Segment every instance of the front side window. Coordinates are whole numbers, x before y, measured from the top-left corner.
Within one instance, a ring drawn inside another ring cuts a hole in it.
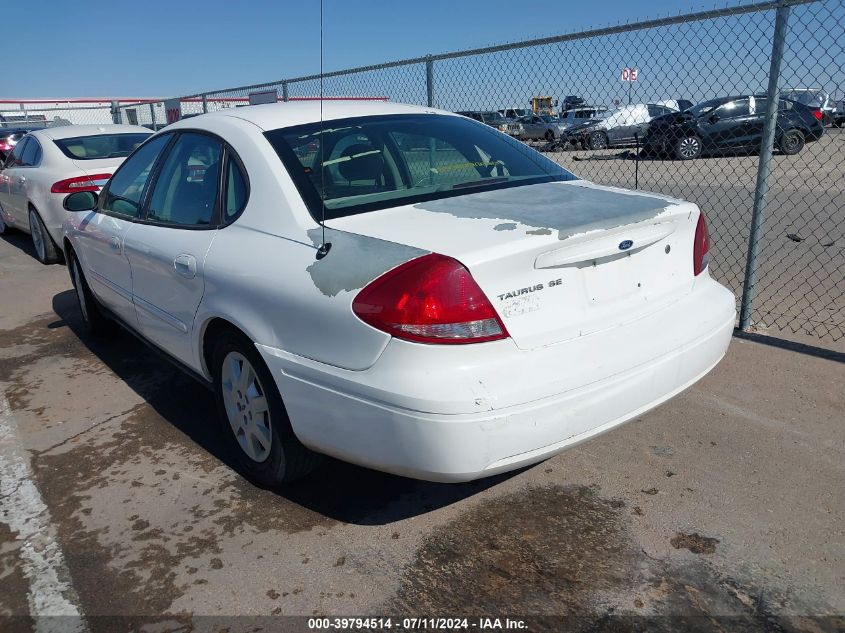
[[[325,201],[325,218],[334,218],[385,208],[495,189],[546,182],[577,179],[570,172],[520,142],[464,118],[440,115],[421,114],[364,117],[324,122],[322,133],[318,122],[266,132],[266,136],[282,160],[315,219],[321,218],[321,199]]]
[[[171,138],[172,134],[163,134],[153,139],[141,147],[123,163],[111,179],[104,194],[101,210],[127,217],[135,218],[139,216],[141,198],[154,163]]]
[[[728,102],[718,107],[713,113],[722,118],[732,118],[746,116],[749,114],[749,98],[745,98]]]
[[[147,211],[147,219],[158,223],[186,226],[206,226],[212,224],[219,186],[222,144],[214,138],[198,133],[185,133],[180,135],[168,153],[154,185]]]
[[[69,158],[76,160],[89,160],[127,157],[149,137],[152,133],[130,133],[128,134],[105,134],[61,139],[53,140],[61,151]]]

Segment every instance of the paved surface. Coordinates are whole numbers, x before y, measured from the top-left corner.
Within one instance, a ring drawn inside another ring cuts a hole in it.
[[[759,297],[755,305],[754,321],[762,330],[778,331],[782,334],[808,334],[831,343],[845,344],[845,160],[845,129],[827,128],[821,140],[809,144],[796,156],[774,155],[759,272]],[[706,213],[713,243],[713,275],[741,296],[758,165],[758,156],[737,155],[704,158],[693,161],[663,160],[633,160],[633,150],[611,149],[603,152],[583,151],[553,152],[548,155],[576,174],[602,184],[654,191],[696,202]]]
[[[164,623],[149,630],[172,630],[185,614],[228,615],[316,614],[487,615],[565,614],[592,618],[569,627],[605,631],[591,620],[613,614],[692,616],[686,630],[835,630],[844,620],[807,618],[845,613],[845,397],[845,363],[735,339],[725,360],[695,387],[631,424],[534,467],[465,486],[422,483],[329,461],[313,478],[278,491],[254,488],[231,470],[221,449],[210,395],[124,332],[99,341],[80,334],[79,316],[64,266],[43,267],[32,258],[27,237],[0,238],[0,569],[0,614],[84,613],[86,620],[65,620],[72,631],[126,629],[103,616],[146,616]],[[4,618],[0,630],[31,630],[44,622]],[[665,618],[651,621],[650,630],[673,628]]]

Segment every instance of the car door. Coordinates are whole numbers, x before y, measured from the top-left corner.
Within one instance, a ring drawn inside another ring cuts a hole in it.
[[[75,244],[92,291],[104,305],[127,324],[136,329],[137,323],[132,296],[132,280],[129,261],[125,253],[125,237],[141,217],[142,201],[155,166],[164,149],[172,139],[172,134],[163,134],[152,139],[140,147],[120,166],[101,193],[97,210],[88,213],[79,224],[79,229],[75,236]]]
[[[13,210],[13,201],[11,197],[11,187],[13,179],[17,180],[19,173],[18,167],[21,163],[21,156],[28,138],[24,137],[14,148],[5,161],[3,170],[0,173],[0,206],[4,211],[4,216],[9,224],[19,224],[18,214]]]
[[[717,107],[711,112],[703,116],[699,122],[705,146],[715,149],[735,149],[746,145],[750,142],[751,126],[751,120],[749,99],[747,97],[727,102]]]
[[[133,227],[126,237],[125,247],[132,274],[132,289],[139,330],[143,336],[185,364],[193,365],[191,335],[196,312],[204,292],[204,267],[205,257],[217,233],[220,222],[220,184],[224,153],[222,141],[210,135],[192,131],[179,134],[164,158],[146,201],[143,223]]]
[[[28,212],[26,200],[26,185],[28,166],[26,160],[34,155],[35,147],[29,152],[31,138],[26,135],[16,146],[10,157],[12,162],[4,171],[5,192],[2,204],[6,213],[12,216],[15,225],[28,229]]]

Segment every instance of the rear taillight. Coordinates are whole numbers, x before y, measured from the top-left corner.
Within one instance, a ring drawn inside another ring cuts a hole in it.
[[[94,174],[96,175],[74,177],[59,181],[51,186],[51,193],[72,193],[82,191],[86,191],[97,192],[108,180],[112,174]]]
[[[405,263],[379,277],[362,289],[353,302],[353,312],[362,320],[372,326],[396,337],[417,342],[443,344],[462,344],[489,341],[507,338],[508,333],[489,300],[463,265],[454,259],[436,254],[430,254]]]
[[[823,119],[823,114],[821,110],[819,109],[813,109],[812,112],[814,118],[820,121]]]
[[[6,142],[2,141],[0,141],[0,151],[9,151],[13,149],[12,145]]]
[[[696,276],[703,272],[706,268],[710,259],[709,251],[710,247],[710,240],[704,213],[700,211],[695,233],[693,255],[693,269]]]

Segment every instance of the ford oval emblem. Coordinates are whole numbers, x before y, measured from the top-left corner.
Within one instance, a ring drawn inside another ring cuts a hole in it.
[[[618,247],[621,250],[626,250],[630,249],[633,245],[633,241],[631,240],[625,240],[621,242],[620,243]]]

